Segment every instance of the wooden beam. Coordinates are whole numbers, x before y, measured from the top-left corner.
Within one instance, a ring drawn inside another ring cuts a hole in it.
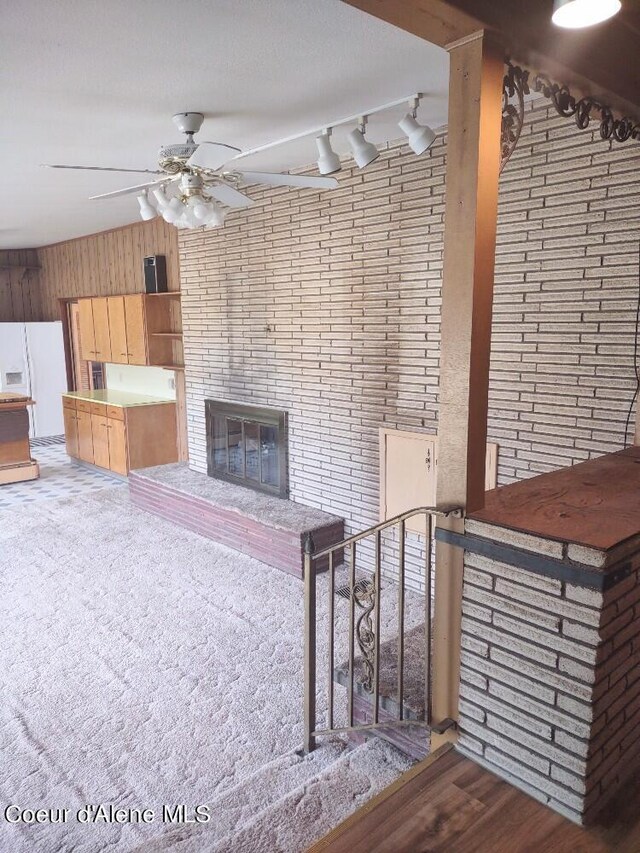
[[[481,29],[482,25],[479,20],[441,0],[342,0],[348,4],[420,37],[442,47],[459,40]]]
[[[484,506],[490,344],[500,153],[503,65],[503,50],[482,30],[450,47],[449,121],[448,128],[440,366],[439,447],[436,490],[437,504],[456,504],[470,511]],[[435,721],[457,716],[463,555],[460,549],[438,542],[436,546],[436,598],[434,632],[433,715]],[[443,521],[441,526],[460,531],[464,521],[453,519]]]
[[[581,30],[564,30],[551,23],[551,2],[537,3],[529,0],[401,0],[342,0],[344,2],[444,48],[482,29],[494,32],[504,46],[506,54],[515,62],[525,65],[532,71],[542,71],[560,83],[568,85],[576,96],[592,95],[601,99],[619,114],[640,118],[640,63],[634,61],[640,50],[640,11],[629,4],[614,18],[602,25]]]

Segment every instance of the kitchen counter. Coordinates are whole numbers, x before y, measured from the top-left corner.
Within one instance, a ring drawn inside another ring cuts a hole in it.
[[[119,407],[132,407],[148,405],[169,404],[175,404],[175,400],[122,391],[106,389],[99,390],[68,392],[63,395],[66,397],[91,402],[97,402]]]

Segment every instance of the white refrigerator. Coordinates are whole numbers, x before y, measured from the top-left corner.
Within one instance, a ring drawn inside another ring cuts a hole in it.
[[[27,395],[35,399],[35,406],[28,407],[30,422],[30,438],[57,436],[64,434],[63,409],[61,395],[68,390],[62,326],[62,322],[46,322],[12,323],[0,322],[0,391]]]

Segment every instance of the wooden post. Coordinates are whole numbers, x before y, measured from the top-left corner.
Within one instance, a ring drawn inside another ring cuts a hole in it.
[[[482,507],[484,502],[489,368],[498,191],[504,54],[483,30],[448,46],[450,57],[449,109],[441,331],[440,394],[436,496],[438,505],[460,505],[468,512]],[[433,642],[433,718],[436,723],[448,717],[457,719],[463,558],[461,549],[438,541],[436,545],[436,599]],[[463,520],[449,519],[439,521],[439,527],[462,531]],[[450,733],[432,738],[433,747],[454,736]]]

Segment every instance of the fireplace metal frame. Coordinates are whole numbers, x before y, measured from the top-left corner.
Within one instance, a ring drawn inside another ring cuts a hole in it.
[[[220,400],[205,399],[205,417],[207,441],[207,469],[209,476],[263,493],[286,499],[289,495],[288,466],[288,415],[286,411]],[[278,430],[279,464],[279,488],[217,470],[214,464],[213,427],[213,419],[216,415],[249,423],[276,426]]]

